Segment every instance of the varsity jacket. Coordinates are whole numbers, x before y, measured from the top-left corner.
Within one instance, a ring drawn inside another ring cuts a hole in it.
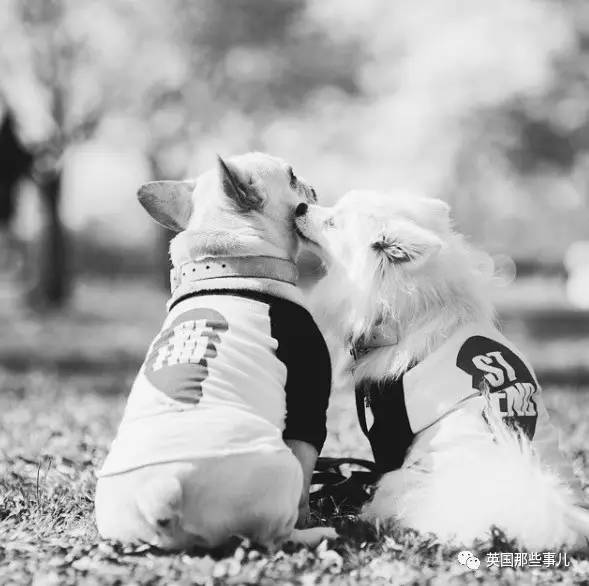
[[[248,290],[202,290],[183,297],[176,296],[164,324],[152,343],[132,388],[118,432],[99,476],[112,475],[147,465],[257,451],[286,449],[282,439],[298,439],[312,444],[320,452],[326,436],[326,413],[331,384],[331,366],[326,344],[310,314],[298,303],[263,292]]]
[[[558,432],[551,424],[542,396],[541,389],[533,370],[517,348],[512,344],[495,328],[486,324],[471,324],[461,328],[423,361],[415,365],[397,380],[362,381],[357,390],[359,398],[364,396],[374,419],[370,429],[364,424],[379,472],[383,473],[400,468],[407,458],[414,460],[434,449],[434,443],[440,439],[437,432],[445,416],[459,409],[470,409],[483,419],[488,406],[509,425],[519,428],[532,442],[540,456],[567,478],[572,478],[572,471],[560,455],[558,444]],[[361,424],[364,416],[364,405],[359,405]]]

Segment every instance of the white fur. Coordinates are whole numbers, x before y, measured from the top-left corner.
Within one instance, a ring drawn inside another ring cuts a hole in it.
[[[484,256],[474,250],[452,229],[448,206],[442,201],[396,194],[386,195],[369,192],[350,192],[332,208],[310,206],[306,215],[296,219],[297,227],[327,264],[327,276],[317,283],[310,301],[320,324],[337,339],[341,348],[371,333],[377,323],[398,333],[399,344],[371,351],[354,366],[355,381],[400,376],[412,363],[421,362],[450,336],[467,323],[493,323],[493,310],[486,290],[490,283]],[[406,526],[467,546],[477,539],[488,539],[490,526],[496,525],[529,549],[554,547],[581,542],[589,533],[588,514],[575,504],[580,496],[567,486],[557,464],[551,468],[539,458],[529,441],[510,431],[498,420],[491,422],[492,430],[482,424],[481,416],[464,407],[442,419],[426,433],[436,434],[435,446],[420,452],[425,442],[415,441],[402,468],[385,475],[365,512],[368,518],[396,519]],[[398,262],[404,251],[410,260]]]
[[[515,539],[529,551],[538,551],[568,545],[583,544],[573,522],[577,518],[581,519],[583,514],[575,505],[575,496],[572,490],[564,485],[560,476],[542,463],[529,442],[511,432],[498,420],[492,426],[496,440],[490,433],[476,439],[467,435],[464,429],[468,424],[466,419],[475,415],[460,412],[447,420],[445,431],[452,435],[439,452],[426,454],[430,461],[428,472],[410,466],[385,474],[378,486],[374,499],[365,509],[365,515],[372,519],[399,519],[404,525],[425,533],[433,533],[445,541],[469,547],[477,540],[489,539],[491,526],[499,527],[510,539]]]

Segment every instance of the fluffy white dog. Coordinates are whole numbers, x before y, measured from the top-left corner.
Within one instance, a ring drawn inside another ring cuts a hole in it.
[[[131,391],[119,430],[99,475],[96,494],[96,522],[101,536],[124,541],[143,541],[169,550],[197,546],[214,548],[236,534],[273,548],[288,539],[311,544],[336,534],[329,527],[293,531],[298,516],[302,522],[308,510],[308,491],[315,462],[325,438],[325,416],[330,388],[330,362],[324,340],[303,303],[295,283],[297,276],[294,261],[299,245],[292,218],[298,203],[316,201],[315,193],[284,161],[258,152],[224,160],[194,181],[149,182],[138,191],[141,203],[158,222],[181,233],[171,242],[172,294],[164,324],[151,345]]]
[[[384,475],[364,513],[370,518],[397,519],[404,525],[466,546],[488,537],[491,526],[497,526],[530,550],[583,543],[589,532],[588,514],[578,504],[582,499],[571,468],[559,450],[557,432],[550,423],[536,375],[518,350],[496,328],[487,291],[488,279],[480,267],[481,255],[469,247],[461,236],[452,230],[448,205],[440,200],[352,191],[331,208],[301,204],[297,210],[297,228],[325,260],[328,274],[318,283],[312,295],[318,322],[345,344],[353,345],[355,357],[353,368],[356,386],[370,407],[374,421],[368,431],[363,403],[358,413],[371,444],[377,466]]]

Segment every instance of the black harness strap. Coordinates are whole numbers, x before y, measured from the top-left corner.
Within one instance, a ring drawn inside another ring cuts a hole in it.
[[[364,435],[369,439],[375,462],[349,458],[318,458],[312,482],[323,486],[311,494],[311,502],[324,513],[329,514],[353,511],[357,513],[372,494],[372,488],[383,473],[400,468],[414,437],[408,418],[405,402],[402,376],[396,380],[375,381],[365,380],[355,386],[355,396],[358,421]],[[361,466],[366,470],[353,470],[350,476],[345,476],[340,467],[346,464]],[[375,421],[369,431],[366,418],[366,407],[371,409]]]
[[[367,437],[369,436],[366,418],[366,401],[367,397],[365,393],[365,385],[360,384],[355,387],[355,393],[357,414],[359,423],[362,430],[365,436]]]
[[[371,446],[377,469],[381,474],[401,467],[407,452],[415,436],[411,428],[406,408],[403,384],[403,376],[398,379],[393,379],[378,381],[364,381],[356,387],[356,400],[359,423]],[[366,401],[368,401],[374,420],[369,430],[366,421]]]

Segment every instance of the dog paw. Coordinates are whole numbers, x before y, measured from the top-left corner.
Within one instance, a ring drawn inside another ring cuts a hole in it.
[[[315,528],[301,529],[294,529],[287,541],[297,544],[301,544],[310,547],[315,547],[324,540],[333,540],[338,538],[339,536],[335,529],[330,527],[313,527]]]

